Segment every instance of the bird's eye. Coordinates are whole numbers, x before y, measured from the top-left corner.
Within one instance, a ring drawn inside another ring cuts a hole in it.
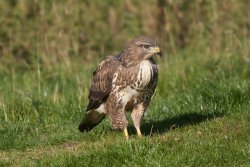
[[[143,45],[143,48],[148,49],[150,48],[150,45]]]

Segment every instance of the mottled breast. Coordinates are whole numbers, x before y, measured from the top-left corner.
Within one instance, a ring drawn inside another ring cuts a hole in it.
[[[146,89],[152,80],[153,78],[153,68],[152,63],[148,60],[143,60],[142,62],[138,64],[138,72],[136,80],[134,84],[133,85],[134,88],[140,91],[141,90]]]

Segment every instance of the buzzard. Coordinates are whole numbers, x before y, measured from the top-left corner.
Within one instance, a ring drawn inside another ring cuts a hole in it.
[[[138,37],[131,41],[121,53],[112,57],[108,57],[101,62],[93,73],[93,79],[88,97],[89,99],[89,103],[87,107],[85,116],[81,122],[78,129],[82,132],[89,131],[102,121],[107,114],[112,128],[114,129],[123,130],[127,140],[129,137],[127,129],[128,122],[125,113],[127,111],[132,111],[131,116],[138,136],[141,136],[140,125],[146,110],[157,85],[158,71],[157,66],[153,58],[154,55],[161,55],[160,49],[153,40],[147,37]]]

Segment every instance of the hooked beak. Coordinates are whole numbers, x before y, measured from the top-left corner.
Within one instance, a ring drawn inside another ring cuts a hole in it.
[[[154,53],[157,53],[155,54],[161,57],[162,55],[162,53],[159,47],[157,45],[154,49]]]
[[[162,55],[162,53],[159,47],[157,46],[151,46],[148,50],[146,56],[145,54],[145,59],[148,59],[155,55],[159,56],[160,58]]]

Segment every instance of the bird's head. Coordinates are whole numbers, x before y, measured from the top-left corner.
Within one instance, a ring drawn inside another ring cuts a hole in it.
[[[137,61],[147,60],[151,58],[155,55],[159,55],[161,56],[162,54],[159,47],[156,44],[153,40],[147,37],[141,36],[136,38],[130,42],[125,50],[125,55],[126,59],[131,60],[139,60]]]

